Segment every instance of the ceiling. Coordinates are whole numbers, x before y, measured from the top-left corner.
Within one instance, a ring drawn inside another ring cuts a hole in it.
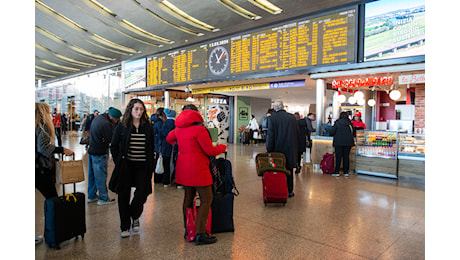
[[[240,31],[261,27],[274,23],[336,7],[356,2],[356,0],[268,0],[283,10],[280,14],[273,14],[251,3],[252,0],[232,0],[230,1],[262,18],[255,20],[248,19],[232,11],[220,2],[229,0],[126,0],[52,0],[35,0],[35,66],[36,80],[41,79],[44,84],[66,78],[119,65],[122,61],[131,60],[217,38],[234,34]],[[218,29],[213,31],[209,29],[198,28],[179,19],[165,7],[167,3],[171,3],[187,14],[201,21]],[[131,25],[138,26],[143,32],[132,29]],[[284,90],[272,95],[286,94]],[[102,10],[102,6],[106,8],[106,12]],[[154,38],[157,36],[165,39]]]

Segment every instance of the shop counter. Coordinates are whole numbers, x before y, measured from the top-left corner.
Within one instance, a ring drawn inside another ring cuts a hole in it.
[[[325,136],[311,136],[312,143],[311,154],[311,160],[314,165],[320,165],[322,159],[324,154],[329,153],[333,153],[336,151],[335,150],[332,143],[333,143],[333,137]],[[356,169],[355,168],[355,147],[352,147],[349,158],[350,158],[350,165],[349,169],[352,170]]]
[[[425,176],[425,136],[420,134],[405,134],[401,133],[399,136],[398,161],[399,161],[398,168],[398,176],[424,182]]]

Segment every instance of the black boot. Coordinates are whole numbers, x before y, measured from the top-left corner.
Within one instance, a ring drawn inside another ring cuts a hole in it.
[[[217,242],[217,238],[209,235],[209,234],[206,233],[202,234],[198,233],[196,237],[195,244],[197,245],[208,244],[212,244]]]

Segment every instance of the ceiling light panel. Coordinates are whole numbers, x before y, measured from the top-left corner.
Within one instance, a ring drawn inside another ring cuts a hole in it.
[[[41,58],[37,56],[35,56],[36,59],[46,64],[54,67],[59,68],[66,71],[74,71],[72,72],[80,71],[80,69],[61,65],[47,60]]]
[[[123,51],[131,53],[140,53],[140,51],[124,46],[115,43],[89,31],[85,28],[72,20],[61,14],[50,7],[37,0],[35,0],[35,7],[39,10],[69,27],[77,31],[79,31],[88,35],[90,39],[94,40],[113,48]]]
[[[266,0],[249,0],[247,1],[266,11],[273,14],[279,14],[283,12],[283,10],[277,6]]]
[[[263,18],[243,8],[229,0],[216,0],[232,11],[248,19],[253,20],[257,20]]]
[[[45,68],[35,65],[35,67],[36,69],[44,71],[50,73],[62,75],[64,75],[68,73],[58,71],[52,70]]]
[[[47,53],[51,54],[60,59],[64,61],[68,62],[73,65],[84,67],[89,67],[96,66],[96,64],[93,64],[79,61],[65,56],[61,54],[55,52],[51,50],[40,44],[36,43],[35,42],[35,47]]]
[[[214,32],[216,32],[220,30],[220,29],[199,20],[189,15],[185,12],[167,0],[162,0],[158,5],[162,10],[173,16],[178,19],[195,27],[198,28],[209,31]]]

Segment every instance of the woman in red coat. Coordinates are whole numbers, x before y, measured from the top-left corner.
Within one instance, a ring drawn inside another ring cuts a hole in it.
[[[196,224],[196,245],[216,243],[217,238],[206,234],[206,224],[209,211],[213,199],[212,188],[213,181],[209,166],[209,156],[215,156],[222,153],[226,150],[226,145],[213,146],[210,136],[207,130],[203,125],[203,119],[195,105],[186,105],[176,120],[176,128],[168,134],[166,141],[172,145],[177,141],[179,149],[176,170],[176,182],[184,186],[185,192],[183,206],[184,226],[186,226],[186,210],[193,207],[193,201],[197,191],[201,202],[198,212]]]

